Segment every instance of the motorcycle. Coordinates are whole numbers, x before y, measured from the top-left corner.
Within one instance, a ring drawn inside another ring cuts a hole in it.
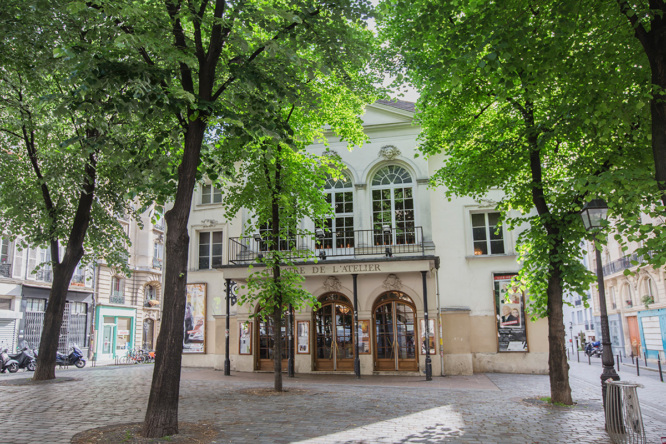
[[[8,354],[9,358],[15,360],[18,364],[20,368],[24,368],[30,371],[35,371],[36,365],[36,360],[34,356],[29,353],[29,348],[26,346],[24,346],[19,353],[13,354]]]
[[[4,373],[8,370],[11,373],[15,373],[19,370],[19,365],[16,360],[9,358],[8,351],[5,347],[0,353],[0,357],[1,363],[0,373]]]
[[[600,357],[602,356],[603,348],[600,341],[595,341],[597,342],[589,342],[586,344],[585,351],[586,354],[591,357]]]
[[[86,360],[83,355],[82,351],[74,344],[70,349],[71,351],[69,355],[62,354],[58,352],[56,356],[56,364],[62,366],[67,366],[74,365],[78,368],[83,368],[86,364]]]

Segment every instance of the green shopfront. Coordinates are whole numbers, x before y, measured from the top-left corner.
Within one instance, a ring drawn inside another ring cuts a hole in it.
[[[134,339],[136,330],[136,309],[131,308],[98,306],[95,321],[95,354],[97,360],[113,359],[117,357],[125,356],[128,350],[135,348]]]

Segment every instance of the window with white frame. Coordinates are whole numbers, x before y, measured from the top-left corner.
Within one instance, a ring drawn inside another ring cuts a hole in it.
[[[111,302],[118,303],[124,303],[124,294],[125,280],[121,277],[117,276],[113,276],[111,284]]]
[[[218,267],[222,265],[222,250],[223,238],[222,231],[213,231],[211,232],[199,232],[199,244],[198,267],[200,269],[209,269]]]
[[[5,264],[9,262],[9,258],[10,244],[9,239],[4,237],[0,237],[0,264]]]
[[[472,213],[471,215],[474,255],[485,255],[504,254],[505,252],[503,235],[501,227],[498,227],[500,216],[500,212],[487,212],[483,213]]]
[[[373,228],[376,244],[385,244],[386,240],[383,231],[386,226],[390,227],[392,236],[391,242],[397,244],[412,244],[416,242],[415,218],[413,188],[413,179],[407,170],[397,165],[388,165],[377,171],[372,180],[372,206]]]
[[[155,243],[154,241],[153,262],[153,267],[156,268],[162,268],[163,256],[163,245],[161,242],[157,241]]]
[[[653,279],[648,276],[643,280],[642,285],[640,298],[640,302],[645,304],[647,299],[647,304],[657,302],[657,293],[655,284]]]
[[[634,304],[631,289],[629,284],[625,283],[622,288],[621,295],[624,301],[624,304],[628,307],[633,307]]]
[[[351,179],[347,174],[344,174],[338,178],[328,177],[325,184],[326,201],[332,206],[332,217],[326,219],[324,227],[325,235],[321,242],[323,248],[354,248],[354,215],[353,192],[353,185]]]
[[[201,185],[201,204],[213,204],[222,202],[222,196],[220,190],[211,185]]]

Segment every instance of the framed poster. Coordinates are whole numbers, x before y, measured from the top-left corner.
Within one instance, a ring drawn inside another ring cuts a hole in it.
[[[239,355],[248,355],[252,354],[252,322],[248,321],[239,323]]]
[[[368,320],[358,320],[358,329],[357,333],[358,339],[358,354],[370,354],[370,333],[369,329],[370,321]]]
[[[205,353],[206,321],[206,283],[186,284],[186,305],[184,323],[183,353]]]
[[[435,324],[433,319],[428,319],[429,331],[429,335],[428,339],[429,349],[430,356],[435,355]],[[426,353],[426,348],[425,325],[425,319],[420,319],[420,328],[419,332],[420,336],[421,352],[424,356]]]
[[[309,345],[309,321],[297,321],[297,354],[310,354]]]
[[[518,274],[514,273],[502,273],[500,274],[493,274],[493,283],[494,287],[493,291],[495,303],[498,335],[498,352],[528,352],[526,333],[526,329],[524,309],[524,294],[520,289],[511,285],[512,278]]]

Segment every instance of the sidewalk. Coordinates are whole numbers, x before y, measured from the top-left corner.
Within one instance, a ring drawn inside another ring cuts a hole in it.
[[[182,369],[180,420],[212,424],[218,432],[217,443],[317,443],[326,444],[361,443],[508,443],[512,444],[557,443],[610,443],[604,430],[599,379],[600,367],[572,363],[571,384],[577,407],[549,407],[530,399],[549,395],[548,375],[482,374],[470,376],[435,377],[428,382],[422,377],[366,376],[359,380],[352,375],[298,375],[295,379],[284,377],[285,394],[271,394],[273,375],[269,373],[234,373],[227,378],[218,370],[186,368]],[[76,432],[117,423],[140,422],[144,417],[153,365],[129,366],[113,366],[57,371],[58,376],[74,377],[78,381],[36,386],[0,386],[1,395],[16,402],[0,404],[4,429],[26,432],[0,436],[0,442],[25,443],[67,443]],[[666,384],[658,386],[651,385],[638,393],[642,406],[650,404],[644,412],[648,443],[659,443],[661,436],[666,436],[666,418],[656,410],[657,400],[666,399]],[[0,375],[0,384],[5,380],[31,377],[26,372],[13,375]]]

